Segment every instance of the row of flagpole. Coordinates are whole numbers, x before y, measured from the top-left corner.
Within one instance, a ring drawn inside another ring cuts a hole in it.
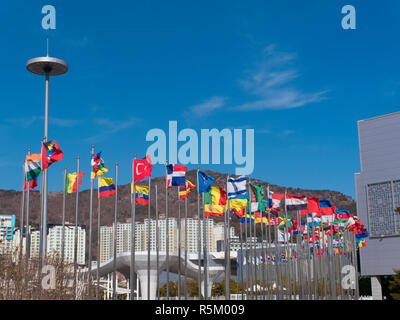
[[[285,221],[283,249],[278,238],[280,232],[277,227],[275,231],[276,283],[276,298],[281,298],[284,293],[283,283],[286,283],[289,299],[293,298],[293,290],[296,294],[296,283],[299,287],[299,295],[304,298],[308,290],[308,298],[314,293],[314,298],[319,298],[317,277],[321,280],[324,290],[321,294],[325,296],[329,290],[332,298],[336,297],[336,282],[341,278],[333,264],[341,266],[341,257],[333,254],[332,223],[330,227],[331,233],[327,245],[324,230],[322,230],[322,255],[329,263],[324,263],[316,258],[314,219],[312,219],[312,236],[313,249],[310,256],[310,242],[308,237],[306,250],[307,264],[306,276],[308,285],[313,284],[314,288],[306,289],[306,284],[303,280],[302,264],[300,252],[305,253],[301,240],[299,212],[297,212],[298,223],[297,227],[296,264],[287,261],[284,265],[285,280],[282,271],[281,262],[282,248],[286,260],[292,256],[293,248],[289,246],[289,237],[288,228]],[[203,284],[204,298],[208,299],[208,218],[203,207],[203,248],[201,248],[201,226],[199,176],[200,168],[197,172],[198,261],[198,278],[199,298]],[[245,247],[243,251],[243,238],[242,225],[240,224],[240,233],[241,259],[240,263],[242,287],[244,289],[243,261],[245,251],[247,260],[258,256],[256,245],[253,240],[257,238],[257,223],[251,217],[251,211],[249,209],[250,219],[245,218]],[[253,268],[246,267],[246,293],[242,292],[242,297],[258,299],[258,282],[262,281],[262,299],[266,298],[266,288],[265,283],[272,275],[265,273],[265,260],[261,274],[255,263]],[[228,208],[224,215],[225,282],[225,299],[230,298],[230,210],[230,202],[228,196]],[[30,235],[29,216],[29,185],[24,168],[21,216],[21,254],[24,225],[26,223],[26,259],[29,259],[29,239]],[[78,156],[77,161],[76,189],[75,194],[74,271],[75,291],[76,284],[78,245],[79,196],[80,178],[80,165]],[[115,182],[114,233],[113,299],[116,299],[116,267],[118,208],[118,163],[116,163]],[[150,260],[151,208],[151,179],[149,175],[148,184],[148,213],[147,248],[148,252],[147,267],[147,299],[150,298]],[[169,299],[169,226],[168,203],[168,176],[166,168],[166,201],[165,205],[166,239],[166,294]],[[136,194],[134,174],[132,170],[132,191],[131,252],[131,266],[135,265],[135,218]],[[90,198],[89,259],[89,280],[88,288],[91,295],[92,244],[93,200],[93,185],[94,179],[91,179]],[[65,259],[65,204],[67,168],[64,168],[64,191],[62,211],[62,234],[61,257]],[[351,239],[349,234],[344,233],[344,242],[352,244],[350,253],[345,253],[345,258],[351,262],[357,268],[357,260],[354,235]],[[97,266],[97,297],[100,298],[99,278],[100,256],[100,190],[98,196],[98,243]],[[44,230],[43,204],[45,191],[42,184],[42,198],[40,236],[40,249],[39,254],[42,259],[42,249],[46,247],[46,234]],[[159,262],[158,209],[157,188],[156,184],[156,204],[157,290],[157,296],[159,299]],[[187,198],[185,198],[185,271],[184,294],[187,299],[186,269],[187,265]],[[129,282],[131,291],[130,299],[134,299],[135,274],[132,266]],[[264,253],[264,229],[263,216],[261,215],[261,249],[263,260],[267,259]],[[270,229],[265,229],[267,247],[270,248]],[[252,200],[252,192],[249,178],[248,196],[250,209]],[[203,254],[203,283],[201,273],[201,254]],[[286,203],[286,189],[285,191],[285,215],[287,221],[288,217]],[[180,258],[181,239],[179,238],[178,249]],[[340,285],[340,297],[343,298],[343,289]],[[179,221],[178,229],[180,238],[181,226]],[[92,146],[91,154],[92,158],[94,154],[94,146]],[[24,221],[24,211],[26,205],[26,221]],[[179,292],[181,271],[179,266]],[[268,211],[268,221],[270,221],[270,211]],[[330,281],[330,291],[326,283]],[[179,202],[179,220],[181,216]],[[28,183],[26,195],[25,184]],[[250,243],[247,235],[249,231]],[[312,276],[310,268],[312,262]],[[270,291],[267,295],[271,297]],[[267,189],[269,195],[269,185]]]

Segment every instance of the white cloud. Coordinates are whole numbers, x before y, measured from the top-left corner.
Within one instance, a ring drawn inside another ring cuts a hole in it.
[[[275,45],[269,45],[263,49],[263,59],[253,70],[247,71],[247,78],[241,81],[242,86],[253,96],[257,99],[253,101],[244,103],[233,108],[235,110],[243,110],[286,109],[302,107],[307,104],[314,103],[327,99],[325,95],[329,90],[322,90],[311,93],[306,93],[290,85],[290,82],[302,76],[293,65],[297,58],[297,54],[293,53],[278,52]]]
[[[204,117],[208,115],[212,112],[223,107],[225,104],[226,98],[217,96],[215,96],[200,104],[195,105],[190,107],[190,115],[194,115],[197,117]]]

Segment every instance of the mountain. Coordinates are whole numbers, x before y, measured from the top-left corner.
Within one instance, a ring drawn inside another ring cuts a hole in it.
[[[307,190],[299,188],[291,188],[287,187],[287,193],[297,195],[315,196],[321,199],[327,199],[331,200],[332,204],[340,209],[347,209],[356,214],[356,205],[354,200],[350,197],[339,192],[327,190]],[[0,190],[0,214],[11,214],[16,215],[18,225],[20,217],[21,207],[21,192],[9,190]],[[128,185],[122,185],[118,187],[118,221],[121,223],[126,222],[130,222],[131,212],[130,193],[132,188]],[[48,224],[62,224],[62,214],[63,192],[50,192],[48,196]],[[165,176],[151,179],[151,214],[154,219],[155,215],[155,186],[157,186],[158,192],[158,207],[160,215],[165,213]],[[90,196],[90,190],[86,190],[79,193],[79,224],[89,226]],[[114,204],[115,200],[113,196],[101,199],[101,225],[112,225],[114,218]],[[30,221],[33,226],[39,226],[40,220],[40,195],[39,191],[30,191]],[[184,213],[184,200],[178,202],[178,191],[176,187],[168,189],[168,199],[169,217],[178,217],[178,207],[181,203],[182,218]],[[66,221],[75,225],[75,194],[66,196]],[[194,189],[188,196],[188,217],[197,217],[197,197]],[[93,239],[94,245],[97,245],[97,190],[95,188],[93,200]],[[227,174],[210,171],[204,171],[216,179],[213,184],[226,188]],[[147,216],[147,206],[136,204],[136,221],[143,221]],[[186,178],[196,185],[196,170],[186,172]],[[274,185],[270,185],[270,190],[279,193],[284,193],[285,187]],[[266,193],[268,183],[258,180],[252,180],[251,183],[262,185]],[[148,181],[142,181],[141,185],[147,185]],[[223,221],[223,218],[213,218],[217,221]],[[294,215],[296,212],[289,212],[288,215]]]

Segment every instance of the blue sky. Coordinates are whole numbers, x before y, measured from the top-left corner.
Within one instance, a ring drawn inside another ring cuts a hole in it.
[[[82,188],[89,188],[90,145],[94,144],[103,157],[113,177],[115,161],[119,162],[120,184],[127,184],[131,178],[131,163],[134,153],[143,158],[150,143],[145,141],[146,132],[154,127],[168,131],[168,120],[178,120],[178,130],[191,127],[199,132],[201,128],[255,128],[255,168],[252,177],[289,187],[337,190],[354,197],[354,173],[359,171],[357,120],[397,111],[400,100],[400,47],[396,37],[399,26],[400,3],[396,1],[312,1],[122,1],[10,1],[2,4],[0,26],[2,33],[0,100],[3,112],[0,121],[0,167],[2,174],[0,189],[21,189],[21,165],[28,147],[38,154],[43,133],[44,79],[25,70],[25,62],[32,57],[45,55],[45,39],[48,34],[50,41],[50,55],[64,59],[70,64],[67,75],[52,78],[50,84],[50,138],[58,141],[65,155],[64,159],[50,168],[50,191],[62,189],[62,173],[65,165],[69,172],[75,171],[76,157],[81,156],[81,170],[88,174]],[[41,28],[41,7],[47,4],[54,5],[57,11],[57,30],[46,31]],[[347,4],[355,5],[357,15],[357,30],[343,30],[341,26],[341,8]],[[200,168],[234,173],[234,166],[207,165]],[[155,165],[152,176],[163,175],[163,165]]]

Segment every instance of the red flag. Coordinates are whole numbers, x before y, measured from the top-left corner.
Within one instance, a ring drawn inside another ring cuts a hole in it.
[[[34,188],[38,186],[37,180],[34,179],[34,180],[29,181],[29,189],[33,190]],[[24,189],[28,189],[28,181],[25,181],[24,188]]]
[[[306,215],[310,213],[315,213],[319,214],[320,210],[319,202],[319,198],[317,197],[311,197],[307,198],[307,209],[303,210],[300,211],[300,215]]]
[[[148,155],[145,158],[141,159],[134,159],[133,162],[133,181],[134,183],[138,181],[144,180],[145,177],[150,177],[152,172],[152,162],[151,157],[152,156]]]

